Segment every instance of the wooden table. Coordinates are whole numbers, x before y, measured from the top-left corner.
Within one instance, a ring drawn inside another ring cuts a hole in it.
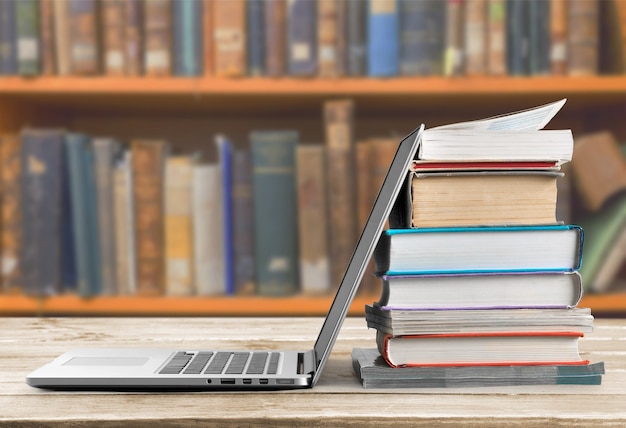
[[[350,353],[353,347],[374,347],[374,331],[367,331],[363,318],[350,318],[346,320],[323,376],[315,389],[294,391],[253,393],[125,393],[103,392],[57,392],[35,389],[26,385],[24,378],[30,371],[54,358],[70,347],[110,347],[235,348],[262,346],[303,349],[311,347],[323,320],[318,318],[91,318],[0,318],[0,425],[23,427],[42,426],[154,427],[167,426],[249,426],[263,425],[272,427],[319,426],[433,427],[438,425],[449,426],[511,427],[552,426],[626,427],[626,320],[596,320],[596,332],[582,339],[580,346],[582,353],[593,362],[605,361],[607,371],[601,386],[541,386],[441,389],[366,390],[362,388],[351,367]]]

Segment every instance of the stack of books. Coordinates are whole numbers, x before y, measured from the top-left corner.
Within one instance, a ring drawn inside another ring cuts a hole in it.
[[[383,233],[374,254],[376,269],[382,281],[382,293],[378,301],[366,307],[367,326],[376,329],[378,350],[354,349],[353,363],[365,387],[408,387],[549,384],[599,384],[604,370],[602,363],[592,364],[581,356],[578,346],[579,338],[593,330],[593,318],[589,309],[577,307],[584,290],[579,270],[582,262],[583,229],[578,226],[563,224],[556,217],[557,178],[563,175],[560,166],[572,160],[573,138],[570,130],[542,130],[566,100],[495,118],[444,126],[425,131],[415,160],[408,175],[406,188],[397,201],[390,219],[390,228]]]

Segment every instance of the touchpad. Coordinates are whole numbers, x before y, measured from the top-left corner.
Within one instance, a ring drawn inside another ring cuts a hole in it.
[[[62,365],[67,366],[112,366],[110,367],[119,366],[141,366],[148,362],[150,358],[140,357],[74,357]]]

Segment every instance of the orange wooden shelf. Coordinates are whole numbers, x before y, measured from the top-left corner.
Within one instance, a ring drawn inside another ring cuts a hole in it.
[[[35,298],[24,296],[0,296],[0,316],[323,316],[329,308],[332,301],[331,297],[298,296],[277,298],[267,297],[142,297],[126,296],[83,298],[76,296],[57,296],[45,298]],[[626,315],[626,293],[622,294],[592,295],[585,296],[579,306],[591,308],[594,315],[613,314]],[[349,316],[363,316],[365,305],[376,300],[377,296],[358,296],[351,305]]]

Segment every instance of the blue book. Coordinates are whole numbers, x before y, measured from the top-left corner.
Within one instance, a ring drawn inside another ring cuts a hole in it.
[[[473,273],[514,272],[572,272],[581,268],[584,232],[580,226],[570,225],[546,225],[544,226],[515,226],[507,227],[493,226],[403,229],[391,229],[383,232],[374,254],[377,272],[385,275]]]
[[[291,76],[313,76],[317,71],[317,0],[290,0],[287,4],[287,55],[288,71]]]
[[[17,74],[16,34],[16,26],[15,1],[0,1],[0,75],[13,75]]]
[[[76,292],[78,282],[76,265],[75,242],[74,236],[73,213],[71,202],[71,193],[70,174],[67,153],[67,148],[65,144],[65,135],[62,149],[61,168],[61,236],[61,251],[62,279],[61,279],[63,291],[68,292]]]
[[[172,4],[172,15],[173,57],[174,63],[173,65],[174,75],[179,76],[198,76],[202,74],[203,63],[202,65],[203,51],[202,8],[203,2],[195,0],[174,0]]]
[[[221,169],[222,189],[223,230],[225,272],[224,276],[225,280],[225,291],[227,295],[235,294],[234,260],[234,251],[233,246],[234,242],[233,227],[232,179],[232,144],[225,136],[217,135],[216,140],[219,156],[219,164]]]
[[[246,10],[247,18],[246,27],[247,25],[247,58],[248,74],[251,76],[261,76],[265,74],[265,17],[264,0],[247,0]]]
[[[399,50],[400,46],[399,35],[400,26],[399,21],[398,4],[396,0],[370,0],[368,12],[368,51],[367,55],[368,65],[368,75],[374,77],[390,77],[399,75]]]

